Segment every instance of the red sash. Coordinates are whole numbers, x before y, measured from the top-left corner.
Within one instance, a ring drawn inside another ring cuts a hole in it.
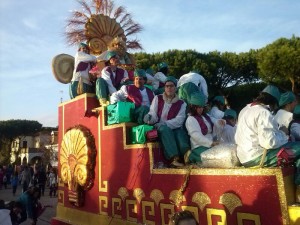
[[[213,124],[210,118],[207,114],[204,114],[201,116],[196,115],[198,116],[194,116],[194,117],[197,121],[201,129],[202,134],[205,135],[208,133],[208,128],[203,119],[202,116],[204,117],[205,117],[205,119],[211,124],[212,130],[213,128]]]
[[[178,102],[172,103],[172,104],[167,116],[167,120],[169,120],[175,118],[178,114],[180,110],[182,105],[184,102],[181,100],[176,101]],[[163,99],[163,95],[158,95],[158,103],[157,114],[160,119],[163,109],[165,103]]]
[[[139,88],[138,88],[134,85],[127,85],[126,87],[128,95],[128,97],[127,97],[130,101],[134,103],[136,107],[137,107],[141,106],[142,102],[142,95]],[[146,91],[151,105],[152,99],[153,101],[154,96],[153,92],[148,88],[147,87],[143,87],[146,88]]]
[[[105,70],[106,71],[110,74],[110,78],[114,87],[117,89],[121,87],[120,86],[121,82],[124,77],[125,70],[124,70],[120,68],[116,68],[115,77],[113,75],[112,69],[110,67],[106,67]]]

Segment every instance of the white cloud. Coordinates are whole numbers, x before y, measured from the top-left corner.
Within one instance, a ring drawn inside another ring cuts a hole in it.
[[[37,22],[36,20],[28,18],[26,18],[22,20],[22,23],[27,27],[34,30],[38,29]]]

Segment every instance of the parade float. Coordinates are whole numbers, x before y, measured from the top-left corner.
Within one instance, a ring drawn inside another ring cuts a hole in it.
[[[281,167],[271,168],[250,168],[223,166],[228,168],[197,168],[190,166],[182,168],[169,168],[162,166],[165,161],[160,144],[156,141],[149,141],[143,144],[132,144],[132,128],[138,125],[131,122],[108,125],[107,106],[100,106],[94,94],[84,93],[71,100],[61,103],[58,108],[59,128],[58,140],[59,144],[59,176],[58,201],[56,215],[51,221],[52,225],[140,224],[167,225],[170,217],[176,211],[187,209],[193,213],[201,225],[300,225],[300,207],[295,204],[294,168],[288,163],[283,163]],[[134,42],[136,47],[140,47],[137,42],[126,40],[128,34],[117,17],[113,17],[105,11],[111,1],[94,1],[96,12],[92,13],[85,2],[81,2],[89,16],[79,11],[74,11],[74,15],[80,16],[78,24],[84,24],[84,36],[78,29],[74,43],[87,41],[94,54],[100,55],[108,49],[110,44],[116,37],[123,38],[127,48]],[[71,78],[65,75],[68,71],[72,71],[72,57],[67,55],[61,55],[54,58],[53,62],[57,67],[54,72],[55,77],[62,83],[69,83]],[[134,68],[133,58],[124,50],[124,66],[130,69]],[[140,30],[140,26],[134,25],[136,31]],[[110,32],[98,32],[102,28]],[[69,34],[76,32],[72,29]]]

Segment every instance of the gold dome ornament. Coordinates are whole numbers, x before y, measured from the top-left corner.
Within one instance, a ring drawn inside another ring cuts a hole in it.
[[[61,144],[60,155],[60,175],[63,182],[68,184],[69,196],[69,201],[73,204],[77,206],[82,206],[84,202],[84,191],[92,188],[95,176],[94,167],[95,169],[96,153],[95,140],[92,134],[88,129],[81,125],[77,125],[66,132],[64,136]]]

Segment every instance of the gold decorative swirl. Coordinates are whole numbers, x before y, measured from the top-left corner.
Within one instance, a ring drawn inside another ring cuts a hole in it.
[[[220,195],[219,203],[224,205],[228,210],[230,213],[231,215],[237,206],[242,206],[242,202],[240,198],[236,195],[232,193],[224,193],[221,197]]]
[[[91,53],[94,54],[99,54],[107,50],[107,47],[114,37],[120,36],[124,36],[124,31],[119,23],[114,19],[102,14],[99,14],[95,15],[94,13],[85,25],[85,34],[89,43],[89,45],[91,49]]]
[[[71,175],[69,167],[66,163],[65,163],[61,165],[61,178],[64,183],[67,183],[71,182]]]
[[[157,206],[158,206],[159,202],[163,199],[164,199],[164,195],[163,195],[162,191],[158,190],[159,189],[155,189],[151,192],[150,197],[150,198],[154,200]]]
[[[211,203],[211,201],[209,197],[206,193],[202,192],[197,192],[193,195],[192,200],[192,202],[196,203],[199,207],[201,210],[202,212],[203,210],[206,205]]]
[[[140,203],[143,197],[145,197],[144,191],[140,188],[135,188],[137,189],[134,189],[133,195],[137,200],[139,203]]]
[[[120,189],[119,187],[118,194],[121,198],[122,200],[123,202],[125,198],[129,196],[127,189],[125,187],[121,187]]]
[[[87,178],[87,173],[88,175],[86,167],[83,165],[78,165],[76,168],[74,173],[76,174],[75,180],[76,178],[76,180],[79,185],[84,186],[85,184],[85,182]]]
[[[89,46],[91,50],[92,53],[98,55],[96,54],[101,54],[103,52],[107,50],[107,45],[104,40],[103,40],[99,38],[92,38],[89,42]]]

